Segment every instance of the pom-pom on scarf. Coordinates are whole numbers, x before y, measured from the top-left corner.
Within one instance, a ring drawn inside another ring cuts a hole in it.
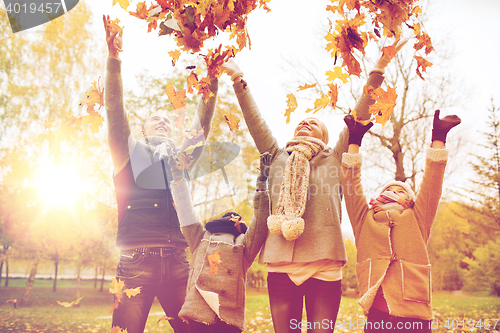
[[[267,222],[269,231],[275,234],[281,234],[289,241],[297,239],[303,233],[305,224],[302,218],[306,205],[309,182],[310,166],[309,161],[326,147],[325,143],[317,138],[305,136],[297,136],[287,143],[286,150],[290,155],[287,160],[285,168],[285,172],[282,180],[280,192],[275,215],[269,216]]]

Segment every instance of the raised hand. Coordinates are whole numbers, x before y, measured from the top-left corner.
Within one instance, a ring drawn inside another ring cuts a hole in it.
[[[106,40],[108,47],[109,55],[110,57],[119,58],[119,52],[122,52],[123,40],[122,36],[124,31],[121,29],[116,29],[117,25],[111,21],[109,15],[103,15],[103,20],[104,26],[106,33]]]
[[[359,146],[361,146],[361,142],[364,135],[373,125],[373,123],[371,122],[367,123],[369,124],[364,125],[356,121],[352,115],[348,115],[344,117],[344,121],[346,124],[348,128],[349,132],[349,138],[348,143],[351,144],[355,144]]]
[[[456,115],[450,115],[446,116],[441,119],[439,118],[440,114],[440,110],[436,110],[434,115],[432,135],[432,141],[437,141],[435,140],[441,141],[445,144],[447,134],[450,129],[460,124],[462,120]]]
[[[234,60],[230,59],[225,63],[223,65],[224,69],[226,73],[230,76],[232,81],[234,81],[238,78],[243,77],[243,73],[239,67]]]

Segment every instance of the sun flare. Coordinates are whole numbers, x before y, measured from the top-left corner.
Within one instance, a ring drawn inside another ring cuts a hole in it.
[[[81,194],[84,190],[84,187],[75,167],[68,164],[60,165],[48,164],[41,168],[38,178],[36,182],[40,192],[41,199],[47,206],[59,206],[63,205],[67,206],[71,206],[76,202],[81,199]]]

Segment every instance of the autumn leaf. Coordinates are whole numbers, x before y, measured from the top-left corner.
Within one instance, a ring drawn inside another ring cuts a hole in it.
[[[342,72],[342,68],[340,67],[335,67],[333,71],[327,71],[326,73],[328,82],[329,81],[333,81],[338,78],[339,79],[346,83],[348,82],[349,74],[345,73]]]
[[[125,293],[129,298],[133,297],[137,295],[141,292],[141,288],[143,287],[138,287],[136,288],[131,289],[127,289],[126,288]]]
[[[330,104],[332,108],[335,108],[338,100],[338,89],[337,85],[332,84],[328,84],[329,90],[328,96],[330,100]]]
[[[186,90],[182,89],[176,92],[174,87],[172,84],[168,84],[166,88],[166,94],[168,97],[174,109],[180,109],[184,107],[185,106],[183,102],[183,101],[186,97]]]
[[[92,134],[95,134],[99,132],[99,130],[103,124],[104,120],[104,117],[100,116],[99,113],[91,111],[89,115],[85,115],[82,119],[84,124],[90,124],[90,129]]]
[[[194,160],[193,156],[189,154],[186,152],[178,152],[176,158],[176,168],[179,170],[186,170],[190,169],[191,165],[193,164]]]
[[[120,6],[120,7],[124,9],[125,10],[127,10],[128,6],[130,5],[129,0],[113,0],[112,6],[114,6],[117,2]]]
[[[316,83],[312,84],[305,84],[301,86],[299,86],[297,91],[305,90],[311,88],[315,87],[318,84]]]
[[[415,55],[414,58],[416,59],[417,63],[417,67],[416,72],[419,77],[423,80],[425,80],[421,72],[422,70],[422,72],[426,72],[427,67],[429,67],[433,65],[433,64],[422,57],[418,56]]]
[[[385,47],[382,48],[382,57],[386,59],[388,61],[392,60],[395,56],[397,52],[395,46],[393,45]]]
[[[419,50],[420,50],[425,47],[425,54],[427,55],[432,51],[434,50],[430,37],[427,33],[423,32],[420,33],[420,34],[416,36],[418,42],[414,44],[414,49],[418,51]]]
[[[380,87],[372,91],[371,96],[376,102],[375,104],[369,106],[369,112],[375,116],[375,121],[384,125],[389,119],[391,115],[396,104],[397,95],[395,89],[387,86],[387,91],[385,91]]]
[[[199,87],[200,85],[198,81],[198,78],[195,72],[192,71],[188,77],[186,82],[187,86],[187,92],[189,93],[193,93],[193,88],[194,88],[199,91]]]
[[[162,321],[168,320],[166,321],[173,320],[175,319],[172,317],[165,316],[161,318],[157,321],[157,325],[158,324]]]
[[[172,57],[172,61],[174,65],[175,65],[175,64],[178,60],[181,54],[182,53],[178,50],[172,50],[174,51],[169,51],[168,54]]]
[[[78,305],[80,301],[83,297],[81,297],[76,300],[72,302],[69,302],[57,301],[58,304],[66,308],[72,307]]]
[[[6,301],[6,303],[10,303],[14,305],[13,306],[16,310],[17,308],[17,299],[10,299]]]
[[[220,258],[221,258],[221,251],[219,250],[214,253],[210,255],[207,255],[207,258],[209,262],[210,266],[210,274],[217,274],[218,268],[219,267],[227,271],[225,268],[220,265],[222,262]]]
[[[111,333],[128,333],[127,330],[128,329],[122,329],[121,327],[117,326],[113,326],[111,329]]]
[[[145,1],[137,4],[136,11],[134,12],[129,11],[129,14],[138,18],[141,19],[147,20],[149,16],[149,10],[147,9]]]
[[[96,104],[99,104],[99,110],[105,104],[104,101],[104,88],[100,89],[99,85],[98,81],[96,81],[92,82],[92,86],[91,88],[87,93],[86,100],[80,102],[79,106],[82,107],[85,105],[87,106],[87,111],[95,110],[96,106]]]
[[[123,293],[123,289],[125,286],[125,281],[121,280],[119,281],[115,278],[113,278],[111,282],[112,288],[109,289],[109,293],[114,294],[115,296],[115,302],[112,307],[111,312],[115,311],[113,310],[119,307],[118,306],[118,305],[121,300]]]
[[[330,99],[327,94],[321,93],[321,97],[315,100],[314,105],[314,109],[308,109],[304,112],[308,113],[312,111],[315,113],[320,110],[328,106],[330,101]]]
[[[290,93],[291,94],[287,94],[287,99],[286,104],[287,102],[287,108],[285,111],[286,123],[288,124],[290,121],[290,117],[292,112],[294,112],[297,108],[297,103],[296,99],[294,95]]]
[[[187,138],[195,142],[197,142],[201,140],[204,140],[204,129],[199,130],[195,129],[191,129],[193,130],[187,130],[181,135],[185,138]]]
[[[235,114],[231,114],[227,115],[224,115],[224,117],[227,123],[232,134],[231,142],[233,142],[234,141],[235,133],[239,131],[239,124],[240,120],[233,115]]]

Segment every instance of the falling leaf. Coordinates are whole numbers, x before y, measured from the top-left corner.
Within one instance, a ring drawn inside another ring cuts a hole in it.
[[[193,88],[196,88],[194,89],[199,90],[199,85],[198,78],[195,72],[192,71],[188,77],[187,80],[186,85],[187,83],[187,92],[189,93],[193,93]]]
[[[425,80],[421,72],[422,70],[422,72],[426,72],[427,67],[429,67],[433,65],[433,64],[422,57],[418,56],[415,55],[414,58],[416,59],[417,63],[417,67],[416,72],[419,77],[423,80]]]
[[[149,10],[147,9],[145,1],[137,4],[136,9],[136,11],[134,12],[129,11],[129,14],[134,16],[140,19],[144,19],[145,20],[149,18]]]
[[[330,100],[330,104],[332,108],[335,108],[338,100],[338,89],[337,85],[333,84],[328,84],[328,86],[330,89],[328,95],[328,96]]]
[[[130,289],[126,289],[125,292],[126,296],[130,298],[135,296],[139,294],[140,294],[141,290],[142,287],[138,287],[136,288]]]
[[[304,84],[303,86],[299,86],[299,87],[297,91],[299,91],[315,87],[318,84],[316,83],[312,84]]]
[[[120,6],[120,7],[124,9],[124,10],[128,10],[127,9],[130,4],[129,5],[129,0],[113,0],[112,6],[114,6],[117,2]]]
[[[201,140],[204,140],[204,129],[199,130],[195,129],[191,129],[193,130],[187,130],[181,135],[185,138],[187,138],[195,142],[197,142]]]
[[[189,170],[194,161],[194,160],[193,156],[184,151],[185,152],[181,152],[177,153],[176,160],[176,168],[179,170]]]
[[[420,33],[420,34],[415,37],[418,39],[418,42],[414,44],[414,49],[418,51],[422,49],[423,48],[425,48],[425,54],[427,55],[432,51],[434,50],[430,37],[427,33],[423,32]]]
[[[125,282],[123,280],[119,281],[115,278],[113,278],[111,282],[112,286],[113,287],[109,289],[109,293],[114,294],[115,296],[115,302],[112,307],[111,312],[112,312],[117,308],[123,294],[122,290],[125,286]]]
[[[387,86],[387,91],[385,91],[380,87],[373,90],[370,96],[377,102],[369,107],[369,112],[375,116],[375,121],[384,125],[389,119],[391,115],[396,104],[397,95],[395,89]]]
[[[218,268],[219,267],[227,271],[225,268],[220,265],[222,262],[220,258],[221,258],[221,251],[219,250],[214,253],[210,255],[207,255],[207,258],[209,262],[210,266],[210,274],[217,274]]]
[[[99,113],[91,111],[89,115],[85,115],[82,119],[84,124],[90,124],[90,129],[92,134],[94,134],[98,133],[100,128],[103,124],[104,120],[104,117],[100,116]]]
[[[7,303],[12,303],[14,308],[17,309],[17,299],[10,299],[5,302]]]
[[[290,93],[291,94],[287,94],[287,99],[286,104],[287,102],[287,108],[285,111],[286,123],[288,124],[290,121],[290,117],[292,112],[294,112],[297,108],[297,103],[296,99],[294,95]]]
[[[397,52],[395,46],[393,45],[385,47],[382,48],[382,57],[386,59],[388,61],[392,60],[395,56]]]
[[[308,109],[304,112],[308,113],[312,111],[315,113],[320,110],[328,106],[330,102],[330,99],[327,94],[326,96],[324,93],[321,93],[321,97],[315,100],[314,105],[314,109]]]
[[[169,51],[168,53],[172,58],[173,63],[175,66],[175,64],[178,60],[181,54],[182,53],[178,50],[172,50],[174,51]]]
[[[180,109],[184,107],[185,106],[183,102],[183,101],[186,97],[186,90],[182,89],[176,92],[174,87],[172,84],[168,84],[166,88],[166,93],[174,109]]]
[[[104,88],[100,89],[99,85],[98,81],[96,81],[92,82],[92,86],[91,88],[87,93],[86,100],[80,102],[79,106],[81,107],[84,105],[88,106],[87,107],[87,111],[95,110],[96,106],[96,104],[99,104],[99,110],[105,104],[104,101]]]
[[[232,134],[231,142],[233,142],[234,141],[235,133],[239,131],[239,124],[240,120],[233,115],[235,114],[231,114],[227,115],[224,115],[224,117],[227,123]]]
[[[163,321],[168,320],[166,321],[173,320],[175,319],[172,317],[165,316],[165,317],[160,318],[157,322],[158,325],[161,321]]]
[[[61,305],[66,308],[72,307],[78,305],[80,301],[83,297],[81,297],[76,300],[72,302],[69,302],[57,301],[58,304]]]
[[[339,79],[346,83],[348,82],[349,74],[345,73],[342,72],[342,68],[340,67],[335,67],[333,71],[327,71],[326,73],[328,82],[329,81],[333,81],[338,78]]]

